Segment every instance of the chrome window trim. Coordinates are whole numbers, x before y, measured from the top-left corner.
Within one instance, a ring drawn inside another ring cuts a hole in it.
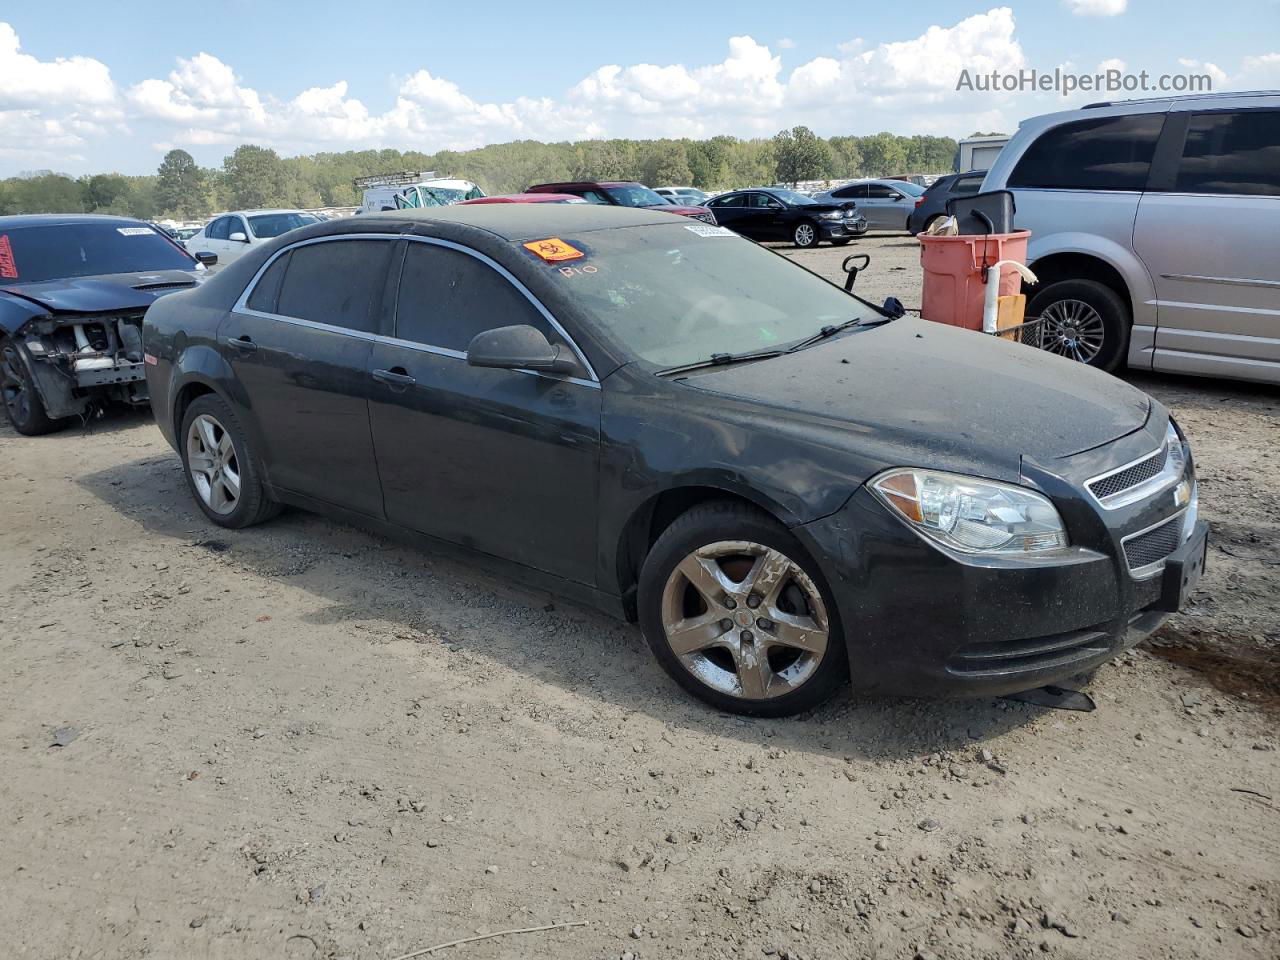
[[[1119,509],[1159,493],[1164,489],[1175,485],[1182,477],[1170,467],[1170,460],[1166,458],[1166,465],[1158,474],[1134,486],[1105,498],[1100,498],[1093,492],[1092,485],[1097,482],[1129,469],[1160,454],[1166,448],[1163,443],[1154,450],[1127,463],[1085,480],[1084,487],[1090,497],[1104,509],[1109,510]]]
[[[561,382],[568,382],[600,390],[599,379],[588,359],[565,329],[538,299],[513,275],[490,257],[455,242],[440,239],[388,233],[345,233],[301,240],[282,247],[264,262],[246,286],[232,308],[233,312],[265,319],[269,319],[327,332],[337,333],[368,341],[407,348],[430,354],[465,360],[467,354],[455,350],[320,322],[252,309],[247,304],[263,275],[280,256],[300,247],[326,242],[369,239],[391,241],[404,240],[443,246],[474,257],[484,262],[514,286],[565,340],[589,374],[590,379],[519,369],[515,371]]]
[[[1144,528],[1127,535],[1121,539],[1121,548],[1120,557],[1125,563],[1130,575],[1133,579],[1142,580],[1147,579],[1164,570],[1168,556],[1138,568],[1129,568],[1125,546],[1129,541],[1182,518],[1188,513],[1189,507],[1185,507],[1180,510]],[[1179,549],[1186,541],[1185,531],[1179,527],[1179,542],[1175,550]]]

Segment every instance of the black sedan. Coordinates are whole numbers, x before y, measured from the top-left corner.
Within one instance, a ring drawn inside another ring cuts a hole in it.
[[[971,171],[966,173],[947,175],[939,178],[915,201],[915,205],[907,220],[907,231],[913,235],[927,231],[936,220],[946,216],[946,206],[948,201],[954,197],[970,196],[979,193],[987,171]]]
[[[721,709],[779,716],[818,704],[849,675],[857,689],[910,694],[991,693],[1024,690],[1090,670],[1152,631],[1195,584],[1206,546],[1188,447],[1163,406],[1109,375],[1017,344],[883,313],[782,257],[723,228],[657,213],[588,205],[507,204],[390,213],[316,224],[250,252],[197,289],[161,300],[145,316],[147,371],[158,426],[180,455],[196,504],[214,524],[244,528],[291,504],[406,536],[467,549],[507,575],[638,620],[659,662],[684,687]]]
[[[716,197],[705,204],[713,211],[717,223],[749,238],[760,241],[789,241],[801,248],[815,247],[824,239],[836,245],[844,245],[868,231],[867,219],[859,214],[854,203],[822,203],[794,191],[777,188],[760,188],[730,192]]]
[[[194,286],[204,277],[204,266],[154,225],[122,217],[34,215],[0,217],[0,392],[9,421],[21,434],[36,435],[55,431],[109,400],[141,405],[147,402],[141,333],[142,314],[158,297]]]

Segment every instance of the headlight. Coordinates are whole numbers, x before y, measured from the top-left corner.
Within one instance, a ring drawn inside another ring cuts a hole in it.
[[[870,486],[878,497],[909,525],[940,544],[962,552],[992,554],[1016,554],[1057,550],[1068,545],[1067,534],[1057,510],[1046,497],[1022,487],[959,475],[917,469],[903,468],[889,470],[873,479]]]
[[[1185,446],[1171,417],[1166,429],[1165,442],[1168,453],[1166,469],[1170,471],[1174,477],[1180,477],[1186,472],[1187,460]]]
[[[820,212],[819,216],[824,219],[835,220],[841,219],[843,215],[840,211],[836,211]]]

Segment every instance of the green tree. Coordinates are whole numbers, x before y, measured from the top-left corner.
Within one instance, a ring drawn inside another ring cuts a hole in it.
[[[901,138],[886,131],[873,136],[861,138],[859,145],[863,159],[862,169],[864,173],[873,176],[890,176],[902,174],[907,163],[907,152]]]
[[[130,182],[121,174],[98,174],[82,178],[85,208],[90,211],[103,212],[115,212],[120,202],[126,199],[130,191]]]
[[[174,148],[166,154],[158,168],[155,192],[155,202],[162,211],[184,217],[192,217],[209,213],[208,200],[204,184],[204,175],[190,154],[184,150]]]
[[[663,141],[653,147],[645,158],[642,179],[646,183],[652,186],[681,185],[691,184],[693,176],[686,147],[683,143],[674,141]]]
[[[773,143],[775,162],[775,177],[778,182],[795,184],[804,180],[817,179],[823,175],[830,163],[830,149],[826,142],[816,136],[807,126],[797,126],[789,130],[783,130],[774,136]]]
[[[230,206],[242,209],[283,205],[288,202],[289,184],[286,167],[274,150],[253,145],[241,145],[229,156],[225,158],[223,163]]]

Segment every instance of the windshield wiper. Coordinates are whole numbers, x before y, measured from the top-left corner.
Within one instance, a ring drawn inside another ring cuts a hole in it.
[[[786,349],[771,349],[737,354],[729,353],[716,353],[705,359],[658,370],[656,375],[665,377],[701,369],[757,360],[761,360],[782,355],[790,351]]]
[[[891,322],[905,314],[905,310],[896,298],[888,298],[883,307],[872,306],[881,316],[862,318],[856,318],[834,325],[825,325],[814,334],[791,345],[785,352],[790,353],[804,348],[849,328],[876,326]]]

